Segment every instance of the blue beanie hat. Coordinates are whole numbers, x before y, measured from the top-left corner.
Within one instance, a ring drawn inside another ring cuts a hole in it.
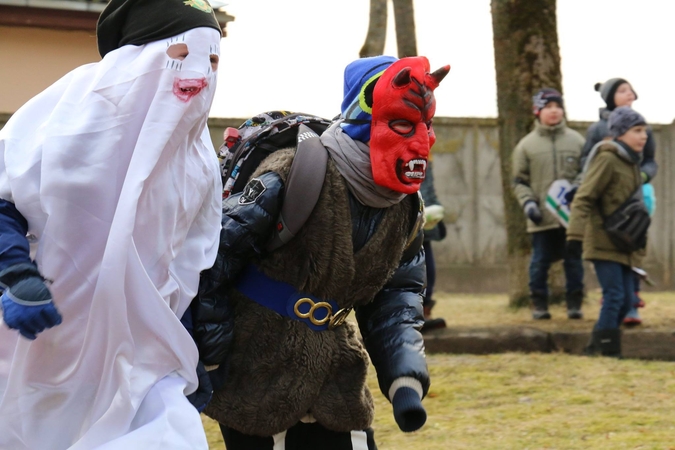
[[[608,119],[608,125],[611,136],[615,138],[623,135],[631,128],[640,125],[646,125],[646,121],[643,116],[628,106],[621,106],[613,110]]]
[[[341,108],[341,115],[344,120],[340,127],[353,139],[367,143],[370,139],[370,134],[372,115],[372,96],[375,83],[386,69],[398,59],[390,56],[376,56],[358,59],[347,66],[344,73],[344,96]]]

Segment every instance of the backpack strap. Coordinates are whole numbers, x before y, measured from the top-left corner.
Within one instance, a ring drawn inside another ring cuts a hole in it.
[[[286,182],[283,205],[277,223],[275,232],[267,247],[268,251],[275,250],[291,240],[305,223],[312,212],[317,202],[324,183],[328,159],[328,154],[317,133],[304,124],[300,124],[298,130],[296,152]]]

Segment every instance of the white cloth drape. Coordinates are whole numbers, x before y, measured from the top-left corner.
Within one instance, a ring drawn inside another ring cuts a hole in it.
[[[54,282],[49,286],[64,323],[41,333],[35,341],[28,341],[3,324],[0,328],[0,449],[60,450],[111,449],[207,449],[207,443],[198,413],[183,396],[196,388],[197,347],[179,320],[197,291],[200,271],[210,267],[215,259],[220,228],[221,177],[206,123],[217,80],[209,58],[219,53],[220,34],[211,28],[196,28],[176,37],[140,46],[124,46],[108,54],[101,62],[83,66],[66,75],[15,113],[0,134],[0,197],[12,201],[29,222],[29,231],[38,238],[36,261],[42,274]],[[166,49],[179,41],[190,51],[179,60],[170,58]],[[188,99],[175,90],[191,86],[196,81]]]

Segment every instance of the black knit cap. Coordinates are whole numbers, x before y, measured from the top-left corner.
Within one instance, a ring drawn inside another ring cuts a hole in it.
[[[216,29],[222,34],[222,30],[215,16],[213,9],[207,0],[111,0],[99,17],[97,28],[97,40],[99,53],[103,57],[109,52],[125,45],[140,45],[167,38],[198,27],[208,27]]]

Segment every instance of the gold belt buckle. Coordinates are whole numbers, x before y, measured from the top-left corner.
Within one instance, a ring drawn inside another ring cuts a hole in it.
[[[306,297],[298,299],[294,306],[294,313],[299,317],[305,319],[309,319],[311,323],[317,326],[323,325],[332,320],[332,307],[329,303],[325,302],[315,302],[311,299]],[[325,308],[327,312],[326,316],[322,319],[317,319],[315,316],[316,309]],[[311,304],[309,311],[306,313],[302,313],[298,308],[305,303]]]
[[[334,314],[330,319],[329,326],[329,330],[334,328],[342,325],[346,320],[352,309],[351,307],[349,308],[345,308],[341,309]]]
[[[309,319],[311,323],[318,327],[328,323],[328,329],[332,329],[336,327],[340,326],[344,323],[352,309],[351,307],[341,309],[334,314],[333,315],[332,306],[327,302],[314,302],[311,298],[304,297],[297,300],[294,306],[294,312],[298,318]],[[315,315],[316,311],[324,307],[327,311],[326,317],[318,320]],[[305,313],[301,312],[299,308],[306,303],[310,305],[310,309]]]

